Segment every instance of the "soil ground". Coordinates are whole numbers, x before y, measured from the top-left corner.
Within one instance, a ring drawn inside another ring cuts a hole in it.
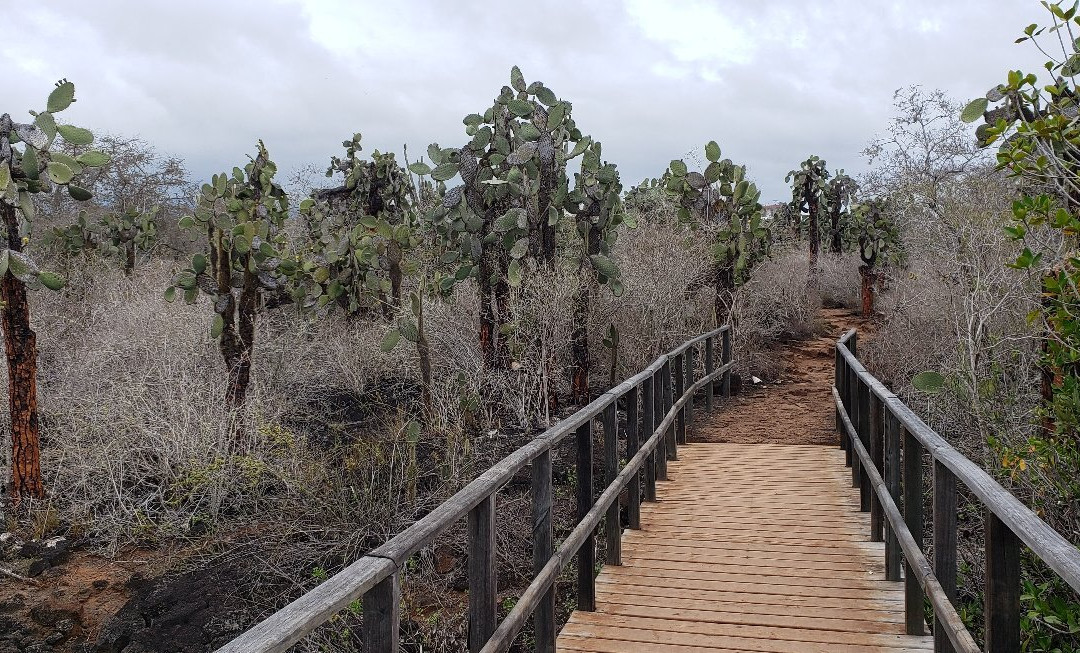
[[[839,445],[838,435],[835,429],[831,390],[834,372],[834,343],[845,331],[854,327],[863,330],[864,320],[847,309],[822,309],[820,314],[823,326],[821,335],[804,340],[783,343],[776,348],[782,362],[782,371],[778,379],[755,384],[751,378],[741,378],[741,391],[729,401],[721,403],[715,418],[706,423],[699,423],[689,434],[692,441],[713,442]]]

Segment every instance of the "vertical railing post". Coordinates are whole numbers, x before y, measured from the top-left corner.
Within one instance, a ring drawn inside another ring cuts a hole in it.
[[[664,382],[665,378],[664,369],[667,364],[666,362],[653,374],[654,398],[654,418],[656,426],[653,430],[657,430],[666,415]],[[656,474],[657,480],[668,481],[667,470],[667,461],[668,457],[667,450],[668,443],[666,430],[660,434],[655,451]]]
[[[673,390],[672,386],[673,378],[673,373],[670,359],[662,367],[664,379],[663,384],[663,415],[667,415],[671,410],[673,406]],[[670,426],[666,432],[667,448],[667,459],[673,461],[677,459],[676,433],[674,426]],[[665,476],[667,470],[665,465]]]
[[[876,393],[870,390],[869,431],[868,436],[870,445],[868,449],[873,463],[880,476],[884,477],[883,401]],[[871,486],[870,490],[871,510],[871,541],[878,542],[884,541],[883,527],[884,523],[884,515],[881,501]]]
[[[642,400],[643,418],[640,439],[642,444],[648,442],[655,430],[655,392],[654,375],[649,374],[642,380]],[[657,460],[656,448],[653,448],[649,453],[643,466],[645,471],[645,500],[652,502],[656,500]]]
[[[705,373],[708,378],[715,369],[714,356],[714,336],[709,336],[705,342]],[[714,387],[715,379],[710,379],[706,386],[706,409],[707,413],[711,413],[714,406]]]
[[[680,399],[685,392],[690,393],[685,404],[684,411],[684,429],[682,434],[682,438],[676,441],[680,444],[687,444],[686,435],[692,430],[694,406],[693,408],[694,395],[692,389],[694,383],[696,371],[696,362],[697,356],[696,345],[692,345],[685,350],[684,361],[684,367],[685,379],[680,385],[685,389],[677,394],[676,399]]]
[[[493,492],[471,510],[468,516],[469,551],[468,556],[468,646],[471,653],[478,653],[497,628],[497,569],[495,535],[495,516],[496,496]]]
[[[721,341],[721,364],[725,366],[732,361],[732,338],[731,327],[729,326],[722,332]],[[731,394],[730,388],[731,384],[731,370],[727,369],[722,376],[723,380],[722,385],[722,396],[727,399]]]
[[[933,464],[933,537],[934,573],[946,596],[955,607],[956,595],[957,542],[956,478],[940,461],[935,460]],[[940,621],[935,618],[934,639],[935,653],[955,653]]]
[[[534,576],[539,574],[550,559],[553,553],[553,533],[552,510],[553,502],[551,453],[549,448],[540,454],[532,461],[532,493],[533,541],[533,570]],[[535,653],[554,653],[556,633],[555,610],[555,589],[553,585],[547,590],[534,611]]]
[[[901,505],[901,449],[902,429],[899,421],[890,409],[885,408],[884,449],[884,479],[890,495],[893,501],[897,506]],[[901,551],[897,537],[887,520],[885,520],[885,531],[886,553],[885,564],[887,581],[901,581]]]
[[[619,472],[619,443],[617,425],[617,402],[613,400],[603,411],[604,452],[605,474],[604,479],[605,487],[610,486],[615,480]],[[621,527],[619,497],[617,494],[606,511],[604,528],[605,544],[605,563],[611,565],[621,565]]]
[[[639,428],[638,424],[639,416],[639,387],[635,385],[626,393],[626,459],[630,461],[640,448]],[[629,527],[636,530],[640,528],[641,481],[642,475],[639,471],[634,473],[629,484],[628,499],[628,517]]]
[[[858,383],[857,394],[858,415],[857,432],[864,450],[873,455],[869,442],[870,420],[870,397],[872,393],[867,382],[861,379]],[[860,512],[869,512],[871,508],[872,489],[870,485],[868,475],[863,468],[863,464],[860,460],[859,469]],[[874,464],[871,459],[870,464]]]
[[[905,429],[901,429],[903,436],[903,486],[904,500],[903,504],[905,523],[913,538],[922,551],[923,545],[923,494],[924,484],[923,455],[921,446],[916,437]],[[924,635],[924,595],[922,589],[909,561],[905,560],[905,618],[907,635]]]
[[[685,391],[684,354],[678,354],[675,358],[675,395],[676,399],[681,398]],[[689,414],[688,408],[685,404],[676,415],[676,423],[675,430],[677,443],[682,444],[686,443],[686,431]]]
[[[577,486],[577,521],[583,520],[592,508],[594,503],[593,486],[593,464],[592,419],[579,427],[576,432],[577,456],[576,466]],[[578,578],[577,593],[577,609],[584,611],[595,611],[595,532],[590,532],[577,553]]]
[[[834,347],[834,385],[841,400],[841,402],[845,410],[849,410],[847,403],[847,397],[845,389],[845,384],[846,376],[844,370],[844,365],[845,361],[841,354],[841,346],[838,341]],[[839,445],[842,450],[847,451],[846,434],[841,416],[841,408],[837,407],[834,420],[835,426],[839,436]]]
[[[362,630],[365,650],[378,651],[385,651],[389,653],[397,653],[400,649],[399,639],[400,617],[400,583],[399,574],[396,570],[391,575],[376,585],[363,596],[362,602],[363,616]]]
[[[986,509],[984,533],[985,543],[985,569],[984,610],[986,630],[985,637],[986,653],[1008,653],[1020,650],[1021,642],[1020,623],[1020,553],[1020,540],[990,509]]]

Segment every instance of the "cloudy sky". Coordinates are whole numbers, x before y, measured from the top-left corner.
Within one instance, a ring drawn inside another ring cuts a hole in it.
[[[3,110],[21,117],[28,108],[41,108],[54,81],[64,76],[76,83],[78,102],[61,117],[70,123],[147,140],[162,151],[182,156],[197,179],[244,162],[260,137],[284,171],[325,164],[355,130],[364,133],[365,148],[398,151],[407,143],[414,158],[431,142],[456,146],[466,142],[461,117],[488,107],[516,63],[529,81],[540,80],[573,105],[578,126],[604,143],[604,157],[618,164],[628,185],[661,173],[669,162],[715,138],[727,156],[747,164],[766,201],[788,198],[783,175],[813,152],[851,173],[863,169],[862,147],[887,126],[894,89],[912,84],[944,89],[965,102],[1004,78],[1010,67],[1037,72],[1042,60],[1030,46],[1012,44],[1026,24],[1045,21],[1046,13],[1036,0],[815,0],[811,1],[599,0],[510,2],[322,0],[184,0],[179,2],[122,0],[53,0],[15,5],[5,13]]]

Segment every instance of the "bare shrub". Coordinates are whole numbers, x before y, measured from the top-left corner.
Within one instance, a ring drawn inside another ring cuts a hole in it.
[[[758,265],[751,280],[737,291],[733,311],[734,336],[733,347],[737,368],[742,374],[773,378],[780,372],[780,362],[770,347],[778,340],[799,339],[817,335],[821,328],[818,310],[820,303],[817,292],[808,282],[808,268],[806,254],[800,249],[786,248],[774,253],[772,257]]]
[[[817,289],[823,306],[827,308],[841,308],[857,311],[861,309],[860,285],[861,279],[859,272],[861,261],[857,253],[848,252],[841,255],[825,253],[818,260]]]

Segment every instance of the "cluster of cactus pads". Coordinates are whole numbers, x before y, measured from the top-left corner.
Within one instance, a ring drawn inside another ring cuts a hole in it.
[[[735,289],[747,281],[754,266],[767,257],[772,237],[770,230],[763,224],[759,190],[754,183],[746,179],[746,166],[736,165],[729,159],[721,159],[721,149],[714,140],[705,145],[705,157],[708,162],[703,171],[690,171],[684,160],[673,160],[670,164],[664,182],[666,190],[677,197],[679,206],[678,213],[680,220],[697,228],[707,229],[707,233],[713,238],[714,263],[715,309],[717,324],[725,324],[728,319]]]
[[[108,163],[107,155],[89,148],[94,136],[86,129],[58,123],[55,116],[75,102],[75,84],[61,79],[47,98],[45,110],[29,112],[33,120],[26,123],[15,122],[9,114],[0,115],[0,228],[4,237],[0,245],[0,314],[7,358],[12,437],[12,497],[17,504],[23,497],[40,497],[44,494],[39,461],[39,424],[37,412],[36,373],[37,358],[36,333],[31,329],[27,289],[41,286],[54,290],[62,289],[64,281],[58,274],[41,270],[25,251],[33,235],[35,212],[32,196],[63,187],[76,202],[91,199],[91,193],[74,182],[83,169],[99,167]],[[58,139],[69,145],[85,149],[75,157],[58,151]]]

